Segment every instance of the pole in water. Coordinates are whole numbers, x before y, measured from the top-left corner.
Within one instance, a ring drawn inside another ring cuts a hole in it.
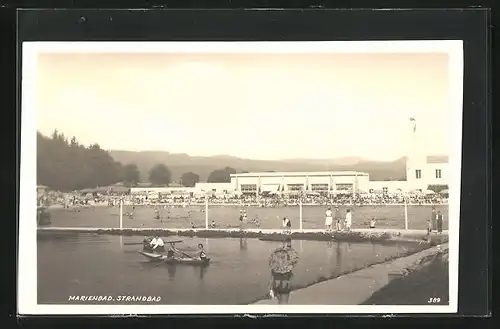
[[[408,230],[408,215],[407,202],[407,198],[405,197],[404,207],[405,221],[405,230]]]
[[[122,229],[123,227],[123,201],[124,200],[120,199],[119,206],[119,220],[120,220],[119,224],[119,228]]]

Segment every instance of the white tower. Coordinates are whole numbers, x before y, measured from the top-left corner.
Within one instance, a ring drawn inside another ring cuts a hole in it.
[[[425,173],[426,161],[427,163],[425,152],[423,152],[422,143],[420,136],[420,132],[417,123],[416,119],[412,117],[409,121],[409,141],[407,158],[406,169],[407,179],[410,189],[425,189]]]

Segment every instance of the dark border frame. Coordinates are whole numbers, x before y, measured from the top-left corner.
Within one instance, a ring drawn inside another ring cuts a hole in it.
[[[418,9],[414,10],[285,10],[256,11],[246,10],[26,10],[18,12],[17,64],[19,73],[22,61],[20,50],[22,41],[178,41],[184,40],[197,41],[254,41],[391,40],[458,39],[464,40],[464,91],[462,175],[459,274],[459,315],[489,315],[491,308],[490,240],[491,212],[491,124],[489,60],[490,14],[488,10],[477,9],[435,10]],[[16,126],[17,130],[16,145],[19,145],[20,131],[20,81],[18,73],[18,84]],[[21,150],[17,147],[16,166],[17,199],[19,197],[19,163]],[[42,317],[22,317],[23,322],[29,323]]]

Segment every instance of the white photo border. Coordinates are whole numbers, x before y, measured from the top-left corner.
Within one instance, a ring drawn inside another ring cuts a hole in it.
[[[314,42],[62,42],[22,42],[21,141],[19,217],[18,228],[19,240],[24,242],[18,246],[17,298],[19,315],[89,315],[128,314],[221,314],[322,313],[360,314],[431,313],[458,313],[459,231],[462,145],[463,81],[463,40],[427,40],[425,41],[336,41]],[[390,306],[346,305],[197,305],[50,305],[37,303],[37,225],[34,219],[36,215],[36,141],[36,87],[37,57],[39,53],[147,53],[188,52],[247,53],[425,53],[433,52],[447,53],[449,57],[449,94],[451,106],[450,117],[451,130],[449,163],[450,167],[449,196],[449,305]]]

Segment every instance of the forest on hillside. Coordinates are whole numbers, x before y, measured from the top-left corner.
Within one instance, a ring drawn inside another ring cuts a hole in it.
[[[190,188],[200,181],[199,175],[195,172],[186,170],[174,177],[171,170],[166,163],[158,162],[151,162],[148,168],[143,168],[144,172],[142,180],[138,166],[133,162],[124,163],[113,158],[109,151],[103,149],[97,144],[83,145],[74,137],[69,138],[56,130],[49,137],[37,132],[37,184],[46,186],[54,190],[65,191],[72,191],[106,186],[121,183],[125,186],[135,186],[141,182],[148,182],[154,186],[168,186],[174,182]],[[230,182],[230,174],[237,171],[227,166],[220,166],[212,170],[207,177],[208,182]]]

